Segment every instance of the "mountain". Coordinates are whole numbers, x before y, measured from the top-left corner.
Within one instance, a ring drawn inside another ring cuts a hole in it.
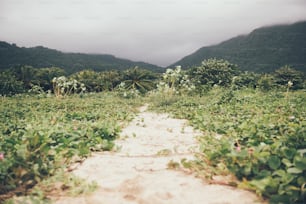
[[[102,54],[93,54],[71,53],[66,53],[56,50],[47,48],[40,46],[29,48],[19,47],[14,44],[10,44],[6,42],[0,41],[0,70],[20,65],[29,65],[38,68],[56,66],[65,69],[67,73],[73,73],[81,70],[88,69],[92,69],[96,71],[113,70],[113,69],[120,70],[124,70],[132,67],[139,66],[137,67],[148,69],[155,72],[163,72],[165,68],[158,67],[158,66],[142,62],[136,62],[125,59],[116,58],[115,56]]]
[[[186,68],[201,64],[204,59],[213,58],[220,58],[225,59],[239,66],[242,70],[258,72],[270,72],[285,65],[289,65],[298,70],[306,72],[306,21],[302,22],[298,22],[290,25],[278,25],[260,28],[256,29],[249,34],[236,37],[233,38],[216,45],[201,48],[192,54],[185,57],[172,65],[170,66],[180,65],[184,68]]]

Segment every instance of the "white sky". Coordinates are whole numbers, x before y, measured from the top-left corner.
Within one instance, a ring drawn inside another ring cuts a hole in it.
[[[39,45],[68,52],[76,52],[110,54],[123,58],[166,66],[176,61],[202,47],[218,43],[240,34],[246,34],[259,27],[268,25],[284,23],[291,23],[302,20],[306,20],[306,0],[0,0],[0,41],[15,43],[19,46],[31,47]]]

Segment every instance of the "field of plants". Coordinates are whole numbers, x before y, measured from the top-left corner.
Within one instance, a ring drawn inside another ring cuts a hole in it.
[[[161,75],[136,68],[130,69],[123,72],[97,72],[85,70],[70,76],[62,76],[63,72],[58,68],[35,69],[30,67],[21,67],[12,71],[8,70],[0,73],[0,152],[0,202],[14,195],[23,195],[34,186],[50,178],[76,161],[86,158],[93,151],[111,150],[120,131],[134,116],[139,106],[147,102],[152,110],[171,113],[175,117],[188,119],[191,125],[203,132],[200,138],[201,153],[196,161],[182,164],[204,177],[210,179],[215,175],[233,174],[241,181],[229,184],[255,191],[273,203],[306,203],[306,108],[305,75],[287,66],[281,68],[270,74],[242,73],[236,66],[224,60],[209,59],[203,62],[200,66],[185,70],[180,68],[168,69]]]
[[[135,108],[141,104],[136,99],[132,100],[124,100],[116,95],[111,93],[102,94],[77,95],[62,99],[58,99],[55,97],[39,97],[27,96],[1,97],[0,114],[0,200],[11,196],[11,194],[23,194],[32,187],[43,179],[55,175],[56,171],[67,167],[73,162],[89,156],[91,151],[111,150],[113,146],[113,140],[118,136],[120,129],[132,119]]]
[[[202,131],[203,135],[200,139],[202,154],[198,156],[198,160],[186,165],[202,176],[210,179],[215,175],[233,173],[242,181],[238,184],[234,183],[230,184],[256,191],[260,195],[269,198],[271,203],[305,203],[306,199],[306,105],[306,93],[302,91],[290,93],[274,91],[264,92],[247,89],[234,91],[229,89],[215,88],[202,97],[196,96],[185,97],[173,96],[152,96],[153,109],[163,112],[171,112],[175,117],[188,119],[191,125]]]

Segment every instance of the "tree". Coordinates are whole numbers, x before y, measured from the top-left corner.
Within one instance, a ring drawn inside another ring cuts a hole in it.
[[[23,82],[25,89],[29,89],[31,88],[33,84],[37,84],[37,81],[35,81],[35,77],[36,75],[37,69],[36,69],[31,66],[24,65],[26,66],[21,65],[23,66],[18,66],[13,69],[13,73],[17,79],[18,80]]]
[[[22,82],[17,80],[17,79],[11,72],[7,71],[2,71],[4,72],[0,72],[0,95],[11,95],[19,93],[22,93],[24,90],[23,84]]]
[[[268,91],[274,89],[276,85],[275,82],[275,77],[273,75],[269,74],[265,74],[261,76],[258,81],[257,85],[260,90],[264,91]]]
[[[135,67],[136,68],[129,69],[123,72],[123,82],[125,89],[129,90],[131,89],[135,89],[141,92],[142,93],[144,93],[155,88],[155,84],[154,81],[157,77],[156,76],[153,72]]]
[[[91,70],[84,70],[71,75],[71,78],[75,79],[80,82],[85,84],[86,88],[87,91],[91,92],[110,91],[114,89],[117,85],[119,85],[122,80],[122,77],[118,71],[108,71],[98,72]]]
[[[102,91],[102,87],[101,86],[102,82],[101,75],[97,72],[90,70],[85,70],[78,72],[72,75],[71,74],[71,78],[75,79],[80,82],[84,84],[85,84],[86,88],[87,91],[92,92],[97,92]]]
[[[258,80],[259,80],[260,75],[256,73],[252,72],[248,72],[246,71],[234,77],[233,80],[233,85],[237,88],[246,88],[244,87],[252,88],[256,88]]]
[[[274,72],[274,75],[276,84],[280,85],[281,86],[287,86],[289,81],[292,82],[292,89],[299,89],[303,87],[304,77],[303,73],[294,69],[287,65],[283,67],[282,67]]]
[[[100,76],[102,81],[101,82],[102,90],[111,91],[117,86],[119,85],[122,80],[123,75],[118,72],[120,71],[113,70],[111,71],[106,71],[100,72]]]
[[[212,86],[217,85],[224,86],[228,86],[231,84],[233,77],[239,74],[239,72],[237,66],[225,60],[219,59],[207,59],[209,60],[204,60],[200,66],[196,67],[190,69],[189,74],[191,78],[192,78],[196,85],[207,85]]]
[[[51,90],[52,88],[52,79],[55,77],[63,76],[67,74],[65,72],[63,69],[56,67],[52,67],[48,68],[41,68],[37,69],[34,78],[34,84],[40,86],[44,91]]]

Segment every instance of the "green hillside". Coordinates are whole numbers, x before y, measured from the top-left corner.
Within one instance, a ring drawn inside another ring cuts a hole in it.
[[[142,62],[134,62],[129,60],[117,58],[111,55],[93,54],[70,53],[66,53],[52,49],[47,48],[40,46],[31,48],[19,47],[14,44],[10,44],[6,42],[0,41],[0,69],[4,69],[13,67],[19,65],[29,65],[37,68],[46,67],[53,67],[51,66],[59,67],[65,69],[67,73],[73,73],[81,70],[88,69],[92,69],[96,71],[115,70],[124,70],[136,66],[147,69],[157,72],[162,72],[164,69],[155,65],[150,64]]]
[[[259,72],[270,72],[284,65],[289,65],[298,70],[306,72],[306,21],[288,25],[278,25],[256,29],[252,32],[250,34],[236,37],[213,46],[203,47],[198,50],[194,53],[186,57],[170,66],[180,65],[185,68],[200,64],[204,59],[213,58],[222,58],[238,65],[243,70]]]

